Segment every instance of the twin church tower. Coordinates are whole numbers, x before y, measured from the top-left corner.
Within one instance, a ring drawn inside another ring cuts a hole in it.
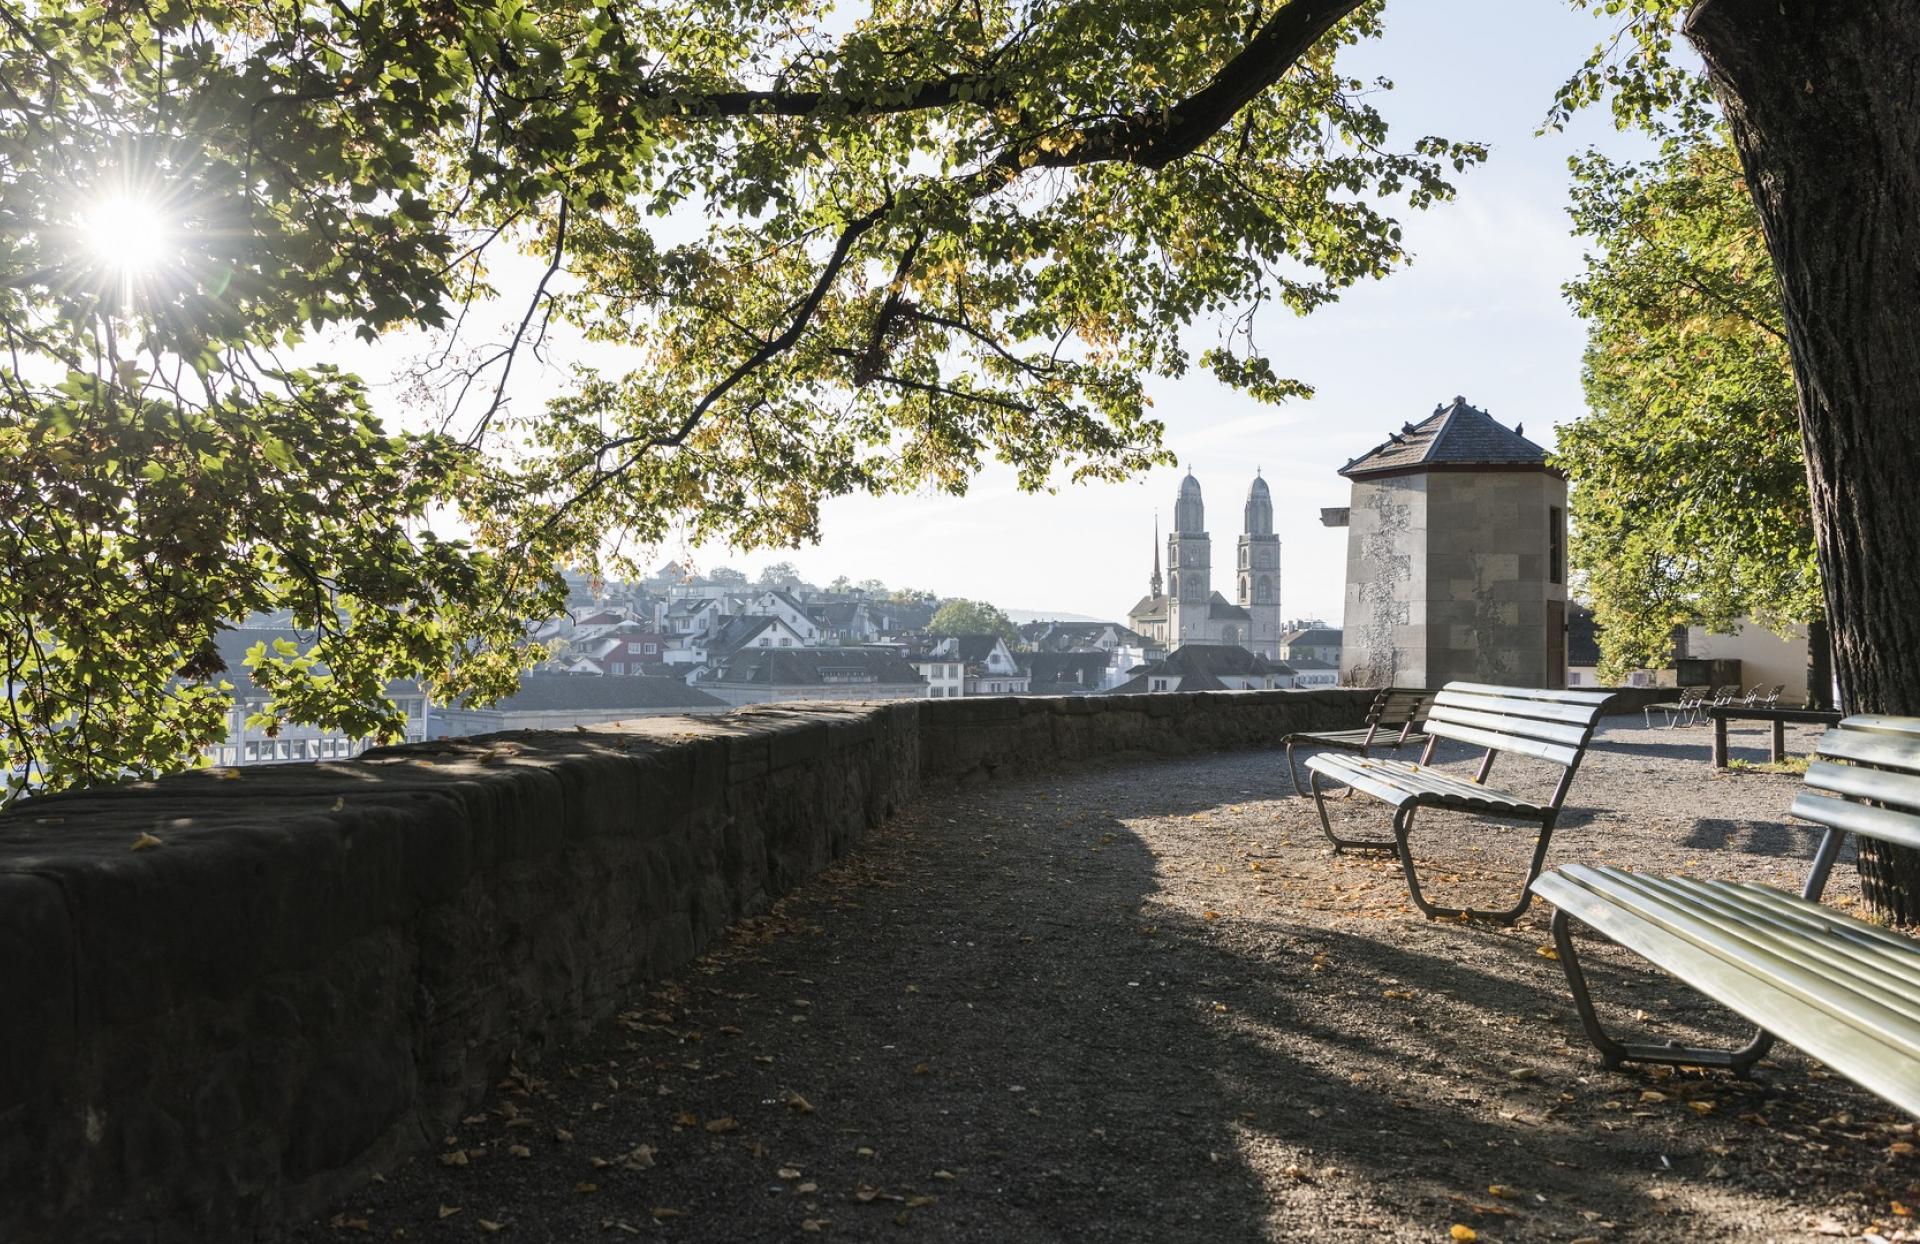
[[[1237,546],[1236,603],[1230,603],[1212,587],[1211,539],[1206,529],[1200,483],[1190,472],[1182,482],[1174,513],[1174,528],[1167,538],[1167,577],[1162,579],[1157,530],[1150,593],[1129,611],[1128,626],[1171,649],[1187,643],[1240,645],[1261,656],[1277,660],[1281,636],[1280,591],[1280,543],[1273,526],[1273,508],[1268,486],[1258,474],[1250,487],[1244,509],[1243,531]]]

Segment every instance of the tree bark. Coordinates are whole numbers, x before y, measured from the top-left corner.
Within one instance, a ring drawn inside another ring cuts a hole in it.
[[[1823,709],[1832,709],[1833,662],[1829,628],[1824,618],[1818,618],[1808,624],[1807,707]]]
[[[1714,88],[1726,112],[1780,277],[1836,671],[1847,711],[1920,714],[1920,476],[1920,0],[1700,0],[1687,21],[1686,34],[1707,62]],[[1868,903],[1876,912],[1902,923],[1920,923],[1920,854],[1861,839],[1859,868]]]

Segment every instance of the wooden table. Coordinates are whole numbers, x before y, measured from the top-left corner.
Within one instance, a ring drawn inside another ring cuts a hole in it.
[[[1715,767],[1726,768],[1728,760],[1727,724],[1730,719],[1771,722],[1771,762],[1778,763],[1785,758],[1784,726],[1789,723],[1806,723],[1836,725],[1842,720],[1842,714],[1836,711],[1800,708],[1768,708],[1737,705],[1711,706],[1707,711],[1714,724],[1712,759]]]

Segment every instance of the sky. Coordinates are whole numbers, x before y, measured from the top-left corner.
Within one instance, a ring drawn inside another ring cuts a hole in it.
[[[1424,133],[1484,142],[1491,148],[1487,163],[1456,178],[1457,199],[1426,211],[1400,213],[1413,264],[1304,318],[1273,310],[1260,321],[1255,340],[1280,372],[1313,384],[1317,396],[1273,408],[1234,394],[1201,374],[1148,386],[1179,465],[1125,483],[1068,486],[1053,494],[1022,495],[1005,469],[986,470],[966,496],[842,497],[823,506],[821,542],[800,549],[751,551],[663,544],[655,560],[689,557],[702,570],[724,565],[754,573],[772,561],[789,561],[809,580],[823,584],[840,575],[989,601],[1006,609],[1117,620],[1148,590],[1156,510],[1165,534],[1181,476],[1190,468],[1202,485],[1214,548],[1215,588],[1231,596],[1230,569],[1245,495],[1257,468],[1270,484],[1282,550],[1282,617],[1341,621],[1346,532],[1319,524],[1320,509],[1347,504],[1347,485],[1336,469],[1457,394],[1551,449],[1554,426],[1580,417],[1582,328],[1560,291],[1582,268],[1582,242],[1569,231],[1567,158],[1591,145],[1632,156],[1643,141],[1615,133],[1603,110],[1590,111],[1567,133],[1535,137],[1555,90],[1611,27],[1556,0],[1474,0],[1450,4],[1389,0],[1384,38],[1354,50],[1342,67],[1359,77],[1388,77],[1396,89],[1373,97],[1402,149]],[[521,376],[520,401],[566,382],[557,366]],[[1211,344],[1214,326],[1196,325],[1193,345]]]

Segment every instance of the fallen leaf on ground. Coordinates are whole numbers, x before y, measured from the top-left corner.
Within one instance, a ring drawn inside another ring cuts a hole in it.
[[[456,1150],[442,1155],[441,1159],[442,1165],[462,1167],[468,1165],[469,1160],[464,1150]]]
[[[437,1214],[439,1219],[443,1220],[462,1212],[462,1207],[443,1205],[438,1206]]]
[[[1477,1240],[1477,1232],[1472,1228],[1463,1224],[1456,1223],[1451,1226],[1449,1234],[1452,1240],[1458,1241],[1462,1244]]]
[[[666,1207],[654,1207],[650,1212],[651,1217],[657,1221],[662,1221],[685,1216],[685,1211],[676,1208]]]
[[[1536,948],[1536,954],[1544,958],[1551,960],[1558,960],[1558,953],[1556,948],[1552,945],[1542,945]]]
[[[812,1114],[816,1108],[805,1097],[797,1092],[789,1090],[784,1099],[786,1105],[797,1113],[804,1114]]]
[[[503,1229],[503,1224],[483,1219],[478,1219],[478,1224],[482,1231],[488,1233],[496,1233]]]
[[[740,1128],[737,1120],[730,1116],[726,1116],[708,1121],[703,1127],[708,1133],[718,1134],[731,1132]]]
[[[156,848],[164,845],[163,840],[150,833],[143,832],[133,842],[130,849],[136,851]]]

